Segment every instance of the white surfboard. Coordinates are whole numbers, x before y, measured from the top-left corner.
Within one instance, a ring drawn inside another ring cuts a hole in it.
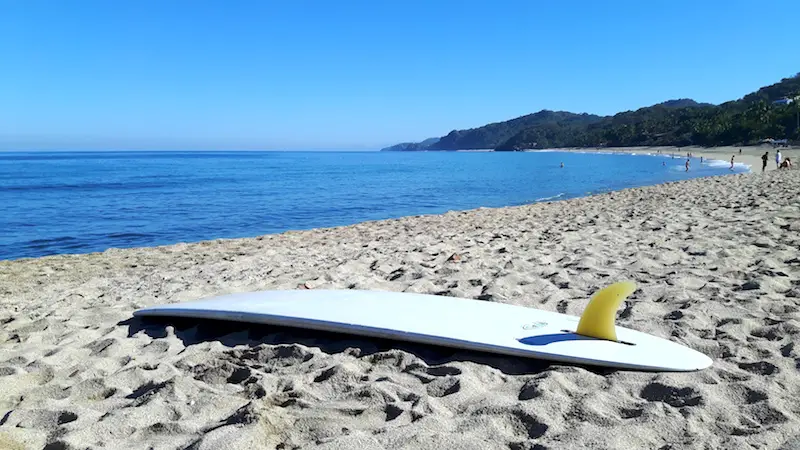
[[[713,362],[706,355],[672,341],[611,324],[618,340],[599,339],[575,333],[581,318],[542,310],[500,303],[433,295],[376,291],[342,290],[288,290],[239,293],[196,301],[143,308],[134,312],[135,316],[167,316],[226,320],[303,328],[429,344],[560,362],[636,370],[665,371],[693,371],[708,367]]]

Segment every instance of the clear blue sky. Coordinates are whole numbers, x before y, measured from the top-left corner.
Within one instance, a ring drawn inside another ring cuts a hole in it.
[[[471,1],[293,0],[225,1],[187,0],[73,1],[0,0],[0,149],[272,149],[377,148],[403,141],[416,141],[545,109],[610,114],[683,96],[718,104],[800,72],[800,1],[738,0],[567,0]]]

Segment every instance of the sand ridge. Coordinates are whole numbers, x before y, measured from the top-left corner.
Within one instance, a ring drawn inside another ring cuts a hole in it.
[[[645,449],[779,448],[800,442],[799,351],[794,345],[800,331],[800,171],[775,171],[683,181],[550,203],[423,216],[259,237],[0,262],[0,448],[123,448],[130,449],[350,448]],[[346,336],[269,327],[186,320],[156,321],[131,318],[138,307],[251,290],[341,288],[419,292],[517,304],[578,315],[596,290],[622,278],[634,280],[639,287],[619,314],[618,324],[675,340],[712,356],[713,368],[690,374],[615,372]]]

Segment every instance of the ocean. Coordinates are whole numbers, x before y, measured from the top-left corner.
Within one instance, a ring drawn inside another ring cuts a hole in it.
[[[706,176],[731,173],[727,162],[693,159],[688,174],[684,169],[685,158],[624,154],[606,154],[550,151],[528,152],[163,152],[0,152],[0,260],[61,254],[97,252],[112,248],[151,246],[223,238],[249,237],[286,231],[345,225],[366,221],[477,208],[510,206],[576,197],[619,189]],[[736,165],[734,172],[748,172],[747,166]]]

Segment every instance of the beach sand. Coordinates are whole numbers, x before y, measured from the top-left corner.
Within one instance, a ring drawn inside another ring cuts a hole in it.
[[[774,171],[697,179],[549,203],[423,216],[252,238],[0,262],[0,449],[249,449],[253,448],[394,449],[758,449],[800,448],[800,348],[794,348],[800,332],[800,171]],[[715,364],[705,371],[677,374],[606,371],[422,346],[270,327],[193,321],[158,322],[131,318],[136,308],[250,290],[342,288],[420,292],[510,303],[579,315],[593,292],[619,280],[634,280],[639,287],[620,313],[617,324],[674,340],[710,355]]]

